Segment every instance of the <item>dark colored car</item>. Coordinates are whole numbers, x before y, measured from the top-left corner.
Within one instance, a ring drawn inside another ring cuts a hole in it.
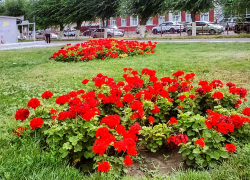
[[[91,33],[97,29],[94,28],[91,28],[87,29],[87,30],[83,32],[83,36],[91,36]]]
[[[248,33],[249,35],[250,31],[250,22],[239,22],[235,24],[234,31],[236,33]]]

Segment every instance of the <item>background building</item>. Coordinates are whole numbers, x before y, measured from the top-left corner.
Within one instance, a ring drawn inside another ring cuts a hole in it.
[[[17,34],[18,36],[17,23],[17,18],[15,17],[4,16],[0,16],[0,36],[1,40],[3,39],[5,43],[17,43],[18,41]]]
[[[147,30],[151,30],[154,27],[164,22],[168,21],[187,22],[191,22],[191,14],[184,12],[179,12],[175,13],[168,13],[165,15],[153,17],[151,17],[148,21],[146,26]],[[138,16],[130,16],[128,17],[120,17],[112,18],[108,21],[108,25],[114,25],[118,26],[119,29],[123,29],[126,31],[135,31],[135,30],[139,23],[139,19]],[[196,21],[208,21],[213,22],[215,21],[214,10],[212,10],[206,13],[196,15]]]

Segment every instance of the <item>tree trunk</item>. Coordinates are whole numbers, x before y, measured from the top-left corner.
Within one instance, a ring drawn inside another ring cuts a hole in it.
[[[146,32],[146,27],[147,19],[141,19],[139,27],[140,38],[145,38],[147,34],[148,33],[144,33]]]
[[[104,38],[107,38],[107,20],[106,22],[106,26],[105,23],[105,19],[102,19],[103,23],[104,33]]]
[[[75,36],[77,40],[79,38],[81,26],[82,22],[80,21],[77,22],[76,31],[76,35]]]
[[[64,26],[62,25],[60,25],[59,38],[59,40],[61,40],[63,36],[63,34]]]
[[[191,12],[192,26],[192,36],[196,36],[196,25],[195,20],[196,12]]]

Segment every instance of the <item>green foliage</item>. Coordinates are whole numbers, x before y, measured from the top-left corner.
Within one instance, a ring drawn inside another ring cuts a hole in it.
[[[125,4],[124,8],[127,8],[123,11],[131,15],[138,15],[140,20],[140,25],[146,25],[146,23],[150,17],[153,17],[159,14],[162,14],[166,12],[166,0],[153,0],[155,1],[149,0],[130,0],[126,1],[126,6]]]
[[[20,16],[24,16],[26,13],[25,9],[25,5],[26,1],[24,0],[6,0],[4,4],[2,5],[0,5],[0,14],[8,16],[16,16],[14,17]],[[0,4],[2,4],[1,2]]]
[[[161,148],[166,142],[167,137],[169,137],[172,132],[173,134],[173,131],[171,127],[169,127],[165,124],[158,124],[158,125],[146,127],[147,126],[143,126],[141,132],[140,130],[141,139],[140,137],[141,143],[141,144],[145,145],[151,152],[155,152]]]

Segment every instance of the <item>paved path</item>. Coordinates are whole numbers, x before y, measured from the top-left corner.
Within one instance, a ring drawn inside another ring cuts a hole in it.
[[[0,50],[12,50],[16,49],[33,48],[46,47],[61,46],[65,45],[69,43],[74,45],[75,44],[82,42],[83,41],[62,41],[52,42],[49,44],[45,43],[45,41],[39,41],[35,42],[23,42],[10,44],[6,44],[0,45]],[[250,43],[250,38],[225,38],[223,39],[172,39],[156,40],[152,40],[153,42],[164,43],[231,43],[235,42],[244,43]],[[147,41],[146,39],[144,42]]]

